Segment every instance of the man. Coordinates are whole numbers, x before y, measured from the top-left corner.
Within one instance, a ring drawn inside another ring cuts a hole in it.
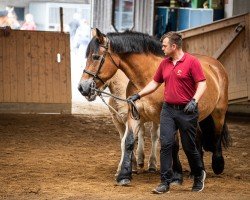
[[[192,191],[198,192],[203,190],[206,176],[200,155],[196,147],[195,140],[198,121],[198,108],[197,104],[206,88],[206,81],[199,61],[193,56],[182,51],[182,36],[175,32],[169,32],[161,37],[162,49],[167,57],[161,62],[154,76],[153,80],[138,93],[128,98],[130,100],[135,101],[155,91],[163,82],[165,83],[164,96],[164,101],[160,118],[160,141],[161,145],[160,158],[160,163],[161,183],[153,191],[153,193],[160,194],[169,191],[169,186],[172,180],[173,173],[172,166],[172,147],[174,143],[175,133],[179,128],[183,148],[188,160],[191,170],[194,175],[194,181]]]

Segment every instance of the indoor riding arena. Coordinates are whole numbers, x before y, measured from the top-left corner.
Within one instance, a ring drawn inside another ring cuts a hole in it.
[[[59,199],[70,200],[125,200],[129,199],[142,200],[172,199],[179,200],[193,199],[250,200],[250,195],[250,112],[249,105],[250,99],[249,30],[250,13],[215,22],[198,28],[182,31],[185,51],[203,53],[219,60],[225,67],[229,77],[229,107],[226,120],[231,138],[230,146],[226,149],[223,147],[225,166],[224,172],[218,175],[214,174],[212,167],[212,153],[204,152],[204,162],[207,175],[204,191],[197,193],[191,192],[193,181],[189,176],[190,171],[187,159],[181,146],[179,153],[183,168],[184,180],[182,186],[171,186],[170,192],[160,195],[152,194],[152,190],[160,183],[159,163],[160,144],[157,148],[157,169],[155,173],[148,171],[148,164],[151,145],[150,124],[146,124],[145,145],[145,158],[144,169],[133,172],[131,183],[126,186],[117,185],[116,176],[117,168],[121,158],[121,143],[120,136],[113,122],[109,109],[101,100],[88,102],[83,96],[79,102],[72,102],[72,94],[77,88],[72,88],[71,71],[74,66],[70,66],[70,35],[62,32],[12,30],[7,28],[0,28],[0,199],[13,200],[55,200]]]

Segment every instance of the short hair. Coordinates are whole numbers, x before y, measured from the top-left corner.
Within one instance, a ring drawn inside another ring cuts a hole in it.
[[[169,42],[171,45],[176,44],[177,48],[181,48],[182,46],[182,35],[179,33],[172,31],[170,32],[169,32],[163,35],[160,40],[161,42],[166,38],[170,39],[169,40]]]

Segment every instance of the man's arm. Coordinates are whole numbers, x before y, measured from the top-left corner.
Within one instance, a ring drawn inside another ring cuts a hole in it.
[[[198,103],[198,101],[199,101],[201,97],[204,93],[207,87],[206,82],[205,80],[197,83],[197,87],[195,95],[192,97],[194,98],[196,103]]]
[[[153,80],[150,82],[138,93],[140,96],[141,97],[145,96],[153,92],[158,89],[158,87],[162,84],[157,82]]]

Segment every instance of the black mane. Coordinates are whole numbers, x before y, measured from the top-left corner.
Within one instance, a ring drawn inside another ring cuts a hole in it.
[[[119,33],[108,33],[107,36],[110,41],[111,47],[111,51],[118,54],[140,53],[144,53],[147,54],[151,53],[157,56],[164,56],[164,52],[160,49],[162,48],[160,41],[157,40],[151,36],[147,34],[142,33],[138,32],[126,31],[127,32]],[[98,50],[99,44],[97,39],[93,38],[89,44],[87,48],[86,55],[87,57],[91,52],[95,54]]]

